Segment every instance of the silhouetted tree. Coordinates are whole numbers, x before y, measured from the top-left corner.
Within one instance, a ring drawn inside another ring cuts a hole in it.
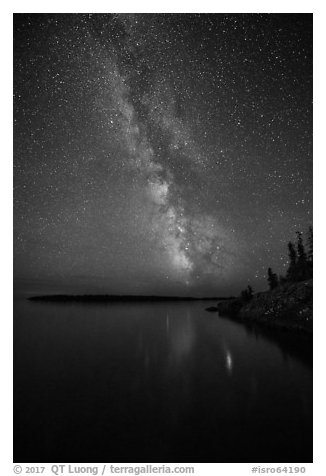
[[[297,245],[298,261],[300,261],[300,260],[304,262],[307,260],[307,257],[303,243],[302,234],[303,233],[298,231],[296,232],[297,236]]]
[[[276,288],[277,287],[279,283],[277,274],[275,272],[274,274],[272,270],[269,266],[268,271],[268,280],[269,286],[271,290]]]
[[[288,242],[288,249],[289,265],[285,276],[279,275],[273,272],[271,267],[268,268],[267,273],[267,278],[270,290],[274,289],[279,285],[283,286],[290,282],[295,282],[309,279],[313,277],[313,229],[310,225],[307,236],[306,250],[303,241],[302,232],[296,231],[297,239],[295,245],[292,241]],[[247,301],[251,299],[253,294],[252,288],[249,286],[245,290],[241,292],[241,299]]]
[[[246,302],[250,301],[252,299],[253,295],[253,290],[251,286],[249,284],[246,289],[241,292],[241,299]]]
[[[312,276],[312,264],[310,263],[303,243],[302,232],[298,231],[296,232],[297,238],[296,246],[291,242],[288,243],[289,257],[289,267],[287,271],[287,277],[288,281],[294,282],[303,280],[308,279]],[[310,247],[309,250],[310,253]]]
[[[288,247],[289,255],[288,253],[289,259],[289,266],[287,272],[287,276],[286,276],[289,281],[295,281],[296,279],[296,273],[297,257],[297,253],[294,245],[291,241],[288,243]]]
[[[307,257],[308,261],[312,263],[313,261],[313,227],[311,226],[309,226],[307,242],[307,249],[308,247]]]
[[[298,281],[306,279],[311,276],[310,275],[309,266],[306,252],[304,246],[303,242],[302,233],[298,231],[296,232],[297,236],[297,251],[298,257],[296,267],[296,280]]]
[[[308,231],[307,244],[307,277],[308,279],[313,277],[313,228],[314,227],[310,226]]]

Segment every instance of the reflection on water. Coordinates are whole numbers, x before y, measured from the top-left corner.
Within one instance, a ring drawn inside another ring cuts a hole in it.
[[[105,305],[37,303],[22,301],[15,304],[14,338],[15,430],[14,461],[63,462],[75,461],[84,462],[118,461],[125,462],[224,462],[310,462],[312,457],[312,371],[308,356],[312,348],[297,335],[294,344],[292,336],[274,334],[258,331],[205,312],[206,303],[129,303]]]
[[[228,350],[226,350],[225,355],[226,364],[226,368],[230,376],[231,374],[232,376],[232,372],[233,362],[231,352]]]
[[[187,359],[192,352],[195,342],[195,335],[194,322],[191,320],[189,310],[184,319],[176,319],[172,320],[171,325],[168,322],[167,335],[167,340],[170,366],[173,371],[174,368],[177,372],[179,366],[186,364]]]

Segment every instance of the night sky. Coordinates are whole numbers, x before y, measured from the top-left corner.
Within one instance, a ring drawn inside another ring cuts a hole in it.
[[[287,241],[294,240],[297,229],[305,232],[312,223],[312,14],[15,14],[14,19],[14,272],[16,288],[24,292],[207,295],[216,296],[236,294],[250,282],[255,291],[267,288],[267,267],[284,274],[287,266]]]

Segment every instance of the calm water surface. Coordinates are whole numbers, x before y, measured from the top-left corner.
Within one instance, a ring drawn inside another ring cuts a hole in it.
[[[40,303],[18,300],[14,309],[14,462],[308,462],[312,461],[312,384],[311,345],[299,336],[262,333],[205,311],[210,302],[154,303],[72,304]]]

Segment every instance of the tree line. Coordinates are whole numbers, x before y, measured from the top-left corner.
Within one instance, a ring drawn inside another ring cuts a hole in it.
[[[273,272],[271,267],[268,267],[267,278],[270,289],[274,289],[280,285],[288,283],[297,282],[309,279],[313,277],[313,229],[310,225],[307,235],[306,246],[304,245],[302,232],[298,231],[296,232],[297,238],[294,244],[291,240],[288,244],[288,249],[289,265],[285,276],[280,275],[280,276]]]
[[[287,283],[293,283],[313,278],[313,227],[310,226],[307,233],[306,243],[304,244],[302,232],[298,231],[296,233],[296,242],[289,241],[287,246],[288,250],[289,265],[285,276],[274,273],[271,267],[268,268],[267,273],[267,279],[269,287],[272,290]],[[241,299],[244,301],[249,301],[253,295],[253,289],[249,284],[246,289],[241,292]]]

